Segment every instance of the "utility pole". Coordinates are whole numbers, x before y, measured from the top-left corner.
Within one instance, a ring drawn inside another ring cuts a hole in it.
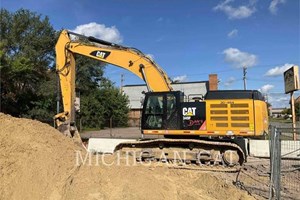
[[[122,72],[121,76],[120,89],[120,93],[124,92],[123,91],[124,75]]]
[[[243,76],[244,86],[244,90],[246,90],[246,80],[247,68],[245,65],[243,68]]]
[[[295,101],[294,96],[294,92],[293,90],[290,94],[291,106],[292,116],[292,120],[293,134],[293,138],[295,142],[297,139],[296,126],[296,122],[295,107]]]

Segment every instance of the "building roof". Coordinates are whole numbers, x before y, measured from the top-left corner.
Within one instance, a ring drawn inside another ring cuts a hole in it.
[[[272,110],[271,110],[273,114],[279,114],[286,108],[272,108]]]
[[[187,82],[173,83],[171,84],[174,90],[177,91],[181,91],[185,94],[186,98],[190,98],[202,96],[205,96],[207,92],[208,88],[208,81],[198,81],[196,82]],[[146,84],[140,84],[138,85],[127,85],[123,86],[123,92],[129,97],[129,101],[130,101],[129,105],[131,109],[139,109],[143,108],[141,103],[143,98],[144,98],[144,94],[141,93],[143,92],[147,92],[147,89]]]
[[[171,83],[172,86],[177,85],[191,84],[202,83],[208,84],[208,81],[192,81],[190,82],[177,82]],[[130,85],[126,85],[122,87],[131,87],[142,86],[146,86],[146,84],[134,84]]]

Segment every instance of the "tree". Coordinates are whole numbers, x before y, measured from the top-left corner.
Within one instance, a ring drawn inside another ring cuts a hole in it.
[[[56,74],[54,70],[49,70],[45,73],[47,73],[47,79],[43,80],[40,81],[40,85],[38,86],[36,90],[36,94],[37,98],[31,102],[32,106],[32,108],[26,113],[22,113],[22,117],[32,118],[33,119],[37,119],[41,121],[46,122],[50,124],[53,124],[53,117],[56,113],[56,105],[57,93]]]
[[[300,102],[298,101],[297,103],[295,100],[295,109],[296,121],[300,121]]]
[[[129,101],[127,96],[121,93],[119,89],[113,86],[113,84],[109,81],[105,81],[107,82],[102,82],[100,91],[101,93],[101,102],[104,106],[106,108],[104,114],[104,116],[106,120],[106,126],[109,126],[109,121],[112,120],[113,124],[112,123],[113,127],[126,126],[127,126],[129,109],[128,105]]]
[[[105,64],[96,60],[85,57],[80,55],[76,55],[76,91],[81,100],[80,107],[81,105],[80,112],[81,113],[77,113],[77,118],[81,118],[81,123],[84,128],[99,128],[103,127],[104,121],[104,112],[105,108],[100,102],[100,95],[99,90],[100,82],[103,77],[103,70]]]
[[[272,105],[268,102],[266,102],[267,106],[268,116],[270,116],[270,112]]]
[[[55,31],[50,24],[49,19],[28,10],[21,9],[13,13],[11,13],[5,9],[1,9],[1,30],[0,35],[1,39],[0,46],[0,54],[1,64],[0,68],[1,74],[1,112],[8,113],[15,116],[27,115],[30,110],[37,105],[34,104],[39,99],[38,90],[40,85],[47,79],[49,74],[48,71],[53,62],[55,40],[56,36]]]
[[[76,91],[83,95],[90,93],[90,91],[95,89],[99,87],[101,82],[102,81],[107,79],[103,77],[104,72],[103,71],[106,64],[103,62],[99,61],[80,55],[76,55]]]
[[[102,128],[104,125],[105,118],[104,117],[105,107],[101,104],[101,100],[100,99],[101,95],[99,90],[94,90],[94,91],[88,94],[81,96],[81,102],[80,117],[82,125],[85,128]]]
[[[1,8],[0,45],[0,85],[1,101],[0,112],[7,113],[16,116],[32,118],[43,121],[51,122],[56,112],[57,77],[55,71],[54,47],[59,33],[54,30],[49,21],[48,17],[43,17],[37,13],[22,9],[13,13]],[[128,101],[127,97],[119,93],[119,90],[107,79],[103,75],[104,63],[78,55],[76,55],[76,85],[77,91],[80,95],[82,105],[80,114],[84,126],[87,127],[99,128],[104,126],[108,118],[113,117],[115,122],[114,126],[123,126],[127,124],[127,119],[128,109],[127,105]]]
[[[89,58],[80,55],[76,55],[76,89],[79,94],[80,92],[81,102],[81,110],[79,116],[82,120],[81,122],[84,128],[102,128],[105,126],[109,126],[109,121],[112,117],[114,127],[127,126],[129,109],[128,106],[128,97],[120,93],[118,88],[115,87],[112,82],[103,76],[103,72],[105,63]]]
[[[299,120],[300,112],[300,102],[295,102],[294,106],[295,112],[296,120]],[[285,108],[282,112],[281,114],[286,115],[284,116],[291,115],[292,115],[292,109],[290,108]]]

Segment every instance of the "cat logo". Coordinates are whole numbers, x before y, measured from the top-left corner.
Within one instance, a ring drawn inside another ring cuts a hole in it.
[[[97,51],[96,56],[97,57],[104,59],[103,58],[105,57],[106,53],[101,51]]]
[[[195,116],[196,114],[196,107],[187,107],[189,108],[184,107],[182,110],[183,116]]]
[[[91,55],[101,59],[105,59],[109,56],[111,52],[107,51],[94,51],[89,54]]]

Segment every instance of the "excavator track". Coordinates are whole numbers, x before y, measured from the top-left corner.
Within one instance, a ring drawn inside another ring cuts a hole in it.
[[[170,168],[179,169],[199,170],[210,171],[233,172],[237,172],[246,160],[245,155],[241,147],[234,143],[228,142],[212,141],[192,139],[154,139],[150,140],[140,140],[138,141],[121,143],[116,146],[115,150],[127,155],[134,156],[138,162],[157,162],[168,163]]]

